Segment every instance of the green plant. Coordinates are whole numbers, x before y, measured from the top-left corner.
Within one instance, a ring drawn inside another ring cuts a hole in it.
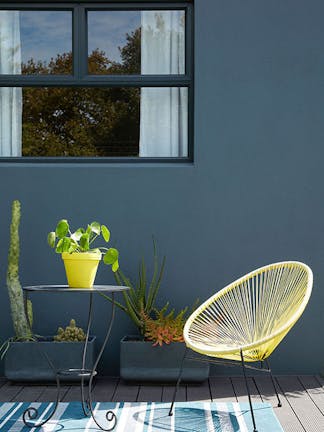
[[[7,286],[10,304],[11,314],[15,336],[4,342],[0,348],[1,358],[5,355],[11,341],[25,341],[34,339],[31,328],[33,319],[32,308],[32,304],[29,299],[27,303],[27,315],[25,309],[22,288],[19,279],[19,261],[20,251],[19,230],[21,215],[21,206],[19,200],[14,200],[12,204],[12,216],[10,230],[10,241],[8,257],[7,280]]]
[[[155,242],[153,238],[153,273],[151,281],[148,284],[147,276],[147,272],[144,258],[141,259],[138,272],[138,280],[134,283],[127,277],[124,274],[120,269],[114,274],[117,285],[125,285],[129,287],[129,291],[124,291],[123,293],[124,305],[118,302],[114,303],[129,316],[144,337],[145,329],[146,317],[150,316],[154,308],[156,299],[160,286],[164,271],[165,263],[166,258],[164,256],[160,265],[157,254]],[[107,300],[111,301],[111,297],[102,294]]]
[[[176,314],[174,309],[168,312],[169,306],[169,302],[159,310],[155,305],[161,282],[164,272],[166,258],[165,256],[160,264],[156,248],[156,244],[153,238],[153,258],[154,264],[152,280],[148,284],[147,277],[147,272],[144,258],[142,258],[139,266],[137,282],[133,283],[120,269],[114,274],[117,284],[129,286],[129,291],[123,292],[124,304],[117,302],[114,303],[129,316],[132,320],[145,340],[152,341],[154,346],[163,344],[164,343],[168,344],[172,342],[183,342],[183,329],[188,313],[188,307],[186,307]],[[197,307],[198,298],[192,308],[192,311]],[[111,302],[111,298],[102,294],[107,299]]]
[[[68,341],[75,342],[79,341],[83,341],[87,338],[82,328],[76,327],[76,322],[73,318],[72,320],[71,318],[69,326],[66,326],[64,330],[61,326],[58,329],[57,335],[54,336],[54,341],[60,342],[64,341],[64,342]]]
[[[86,229],[82,228],[79,228],[72,233],[70,229],[70,225],[66,219],[63,219],[58,222],[55,231],[48,233],[47,241],[51,248],[55,248],[56,253],[61,253],[66,252],[71,253],[75,252],[79,253],[86,252],[99,252],[103,254],[103,260],[105,264],[112,265],[112,271],[115,272],[118,270],[119,266],[118,258],[119,254],[118,250],[114,248],[99,247],[95,248],[92,247],[93,242],[101,235],[106,243],[108,243],[110,239],[110,230],[104,225],[102,225],[97,222],[89,223]]]
[[[154,319],[147,317],[145,324],[145,333],[144,335],[146,340],[154,342],[153,346],[166,344],[170,344],[172,342],[183,342],[183,329],[186,321],[187,315],[188,307],[184,308],[175,316],[175,309],[173,309],[167,313],[169,306],[168,302],[163,308],[159,310],[155,309],[154,311],[156,315]]]

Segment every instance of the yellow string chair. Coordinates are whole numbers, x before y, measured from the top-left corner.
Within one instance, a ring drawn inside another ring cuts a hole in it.
[[[188,357],[188,348],[197,353],[205,355],[205,361],[230,365],[236,364],[239,360],[242,366],[248,395],[254,431],[257,432],[248,383],[246,376],[246,368],[254,369],[269,372],[278,400],[278,407],[281,404],[269,364],[267,359],[270,355],[301,316],[307,304],[311,294],[313,282],[313,275],[311,269],[304,263],[293,261],[287,261],[268,265],[253,271],[225,287],[207,300],[193,312],[186,322],[183,333],[187,349],[181,364],[177,383],[174,393],[169,415],[172,415],[173,406],[181,378],[184,360]],[[245,365],[250,362],[261,362],[261,368]],[[196,356],[190,358],[199,360]],[[262,365],[266,362],[266,368]]]

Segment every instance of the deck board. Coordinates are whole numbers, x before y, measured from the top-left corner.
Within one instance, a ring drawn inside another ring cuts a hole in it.
[[[171,385],[165,385],[164,387],[163,385],[162,398],[162,402],[170,402],[172,401],[174,392],[175,386]],[[180,385],[176,396],[176,401],[180,402],[182,401],[186,401],[187,399],[187,386],[185,385]]]
[[[243,377],[234,377],[231,379],[235,394],[238,401],[239,402],[248,402],[248,398],[246,386],[245,381]],[[253,379],[250,377],[248,377],[248,384],[250,392],[252,403],[258,403],[262,402],[262,400],[258,390]]]
[[[277,400],[269,375],[259,375],[254,377],[249,377],[252,399],[255,403],[262,401],[271,403],[275,413],[285,432],[324,432],[324,379],[318,376],[276,376],[276,380],[282,404],[281,408],[277,407]],[[127,383],[117,377],[101,377],[96,380],[93,391],[93,401],[108,401],[147,402],[154,401],[171,402],[174,390],[174,385],[144,384],[133,384]],[[240,377],[231,377],[220,376],[211,377],[201,385],[182,384],[179,389],[176,401],[207,401],[211,400],[219,402],[247,401],[244,379]],[[0,378],[0,401],[54,401],[56,397],[56,387],[52,385],[32,385],[12,384]],[[61,400],[65,401],[80,400],[80,390],[78,385],[63,385],[61,389]]]
[[[307,432],[317,432],[324,431],[324,417],[323,415],[310,397],[304,387],[299,380],[297,376],[279,376],[277,378],[279,385],[301,424]]]
[[[277,407],[278,403],[276,395],[270,377],[266,375],[255,377],[255,382],[259,392],[263,401],[271,404],[277,417],[285,432],[304,432],[305,430],[288,401],[277,384],[277,390],[281,401],[282,407]]]
[[[215,401],[220,400],[223,402],[237,402],[237,400],[232,383],[229,377],[210,377],[209,380],[212,400]]]
[[[119,383],[119,378],[115,377],[104,377],[97,380],[96,380],[94,389],[93,390],[92,397],[93,401],[108,402],[112,401],[118,385]]]
[[[315,377],[311,376],[299,376],[298,378],[305,390],[308,394],[310,398],[321,412],[324,416],[324,395],[323,388],[318,382]]]
[[[162,396],[163,388],[162,386],[152,385],[140,385],[138,394],[137,398],[137,402],[151,402],[149,401],[161,402],[162,400]]]
[[[139,385],[137,384],[129,384],[125,382],[121,379],[116,390],[113,396],[112,400],[118,402],[118,401],[131,402],[136,402],[137,400],[138,395],[139,391]]]
[[[38,385],[35,385],[31,386],[24,386],[18,394],[12,398],[12,401],[16,402],[17,401],[25,401],[29,402],[36,401],[38,400],[45,389],[45,386]]]
[[[13,401],[19,394],[22,390],[24,386],[18,385],[13,385],[8,382],[5,383],[5,384],[1,386],[0,391],[0,402]]]
[[[188,385],[187,388],[187,401],[211,401],[211,395],[209,383],[209,380],[207,380],[201,385]]]
[[[50,385],[45,387],[44,387],[42,392],[39,395],[37,399],[35,398],[32,400],[40,402],[55,401],[57,397],[57,390],[55,385]],[[60,391],[60,398],[63,400],[68,390],[69,390],[69,386],[61,386]]]

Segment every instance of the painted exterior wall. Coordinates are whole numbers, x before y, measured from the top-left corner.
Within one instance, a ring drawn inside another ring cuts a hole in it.
[[[129,275],[135,274],[138,261],[143,254],[151,264],[151,235],[155,234],[161,255],[167,254],[166,274],[161,289],[161,305],[168,299],[176,308],[192,304],[197,297],[203,300],[228,283],[251,270],[267,263],[290,259],[305,261],[314,270],[314,291],[309,305],[302,318],[273,355],[273,369],[275,373],[318,373],[324,364],[324,346],[321,335],[323,324],[324,240],[323,161],[324,123],[323,118],[324,96],[324,3],[320,0],[290,0],[282,1],[250,0],[195,0],[195,163],[187,166],[144,165],[0,165],[0,251],[1,309],[0,320],[1,338],[8,338],[12,332],[5,281],[11,201],[18,198],[22,204],[21,245],[21,280],[23,284],[60,283],[64,281],[63,265],[46,244],[46,236],[59,218],[67,218],[77,227],[95,219],[110,226],[113,241],[121,252],[120,264]],[[64,296],[34,295],[35,332],[49,335],[72,317],[84,325],[86,320],[87,304],[85,297],[68,294]],[[119,340],[126,333],[135,333],[129,318],[118,313],[112,337],[100,371],[107,374],[118,374]],[[109,316],[109,305],[101,298],[97,298],[93,332],[102,340],[105,328],[103,324]],[[113,283],[113,278],[108,268],[101,268],[96,283]]]

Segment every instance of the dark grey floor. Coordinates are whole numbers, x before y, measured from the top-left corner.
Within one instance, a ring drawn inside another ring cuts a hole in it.
[[[270,380],[268,376],[249,377],[253,401],[266,401],[271,403],[278,418],[285,432],[324,432],[324,380],[318,376],[277,376],[276,378],[282,401],[282,408],[277,408],[276,399]],[[97,378],[94,389],[94,400],[101,401],[170,401],[173,391],[173,385],[132,385],[125,383],[117,377]],[[188,401],[194,400],[199,401],[205,400],[222,401],[247,401],[245,387],[243,379],[239,377],[212,377],[202,385],[184,385],[180,388],[177,400]],[[0,380],[0,401],[50,401],[55,400],[56,390],[54,386],[24,385],[11,384],[4,379]],[[78,386],[62,386],[62,401],[79,400],[80,394]]]

